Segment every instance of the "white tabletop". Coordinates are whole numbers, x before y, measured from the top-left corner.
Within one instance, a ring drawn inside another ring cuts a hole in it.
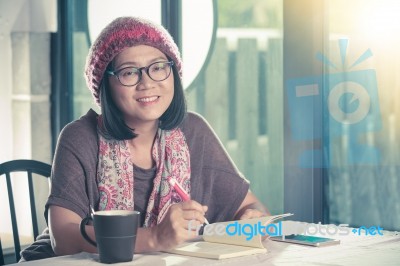
[[[385,231],[383,236],[361,236],[357,235],[335,236],[330,238],[340,239],[340,245],[321,247],[312,247],[271,241],[265,239],[264,244],[268,251],[266,254],[246,256],[237,258],[219,260],[207,259],[175,255],[159,252],[144,254],[135,254],[132,262],[113,264],[116,265],[149,265],[154,266],[161,265],[165,266],[170,265],[236,265],[240,266],[259,265],[393,265],[400,266],[400,235],[395,232],[389,232]],[[105,265],[98,262],[98,254],[81,253],[73,255],[28,262],[26,262],[22,265],[31,266],[37,265],[39,266],[56,265],[60,266],[67,265]]]

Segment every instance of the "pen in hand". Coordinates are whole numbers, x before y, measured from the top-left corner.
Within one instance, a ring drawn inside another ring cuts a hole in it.
[[[186,201],[190,200],[190,198],[188,194],[185,191],[175,179],[169,179],[169,182],[172,187],[174,187],[175,190],[180,196],[184,201]],[[205,217],[205,224],[209,224],[208,220]]]

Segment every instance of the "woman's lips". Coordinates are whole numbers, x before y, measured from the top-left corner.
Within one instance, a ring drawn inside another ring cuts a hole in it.
[[[159,98],[159,96],[152,96],[150,97],[143,97],[136,100],[140,103],[148,104],[156,102]]]

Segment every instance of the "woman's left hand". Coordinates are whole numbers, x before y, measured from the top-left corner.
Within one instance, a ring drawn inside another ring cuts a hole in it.
[[[266,213],[259,210],[258,209],[248,208],[249,209],[245,209],[241,216],[240,215],[239,220],[249,219],[253,218],[257,218],[262,217],[267,215]]]
[[[262,203],[258,200],[256,196],[249,191],[235,215],[235,219],[242,220],[254,218],[259,218],[261,217],[270,215],[269,211],[268,211]],[[262,240],[264,240],[270,236],[266,233],[262,235]]]
[[[267,209],[258,199],[254,194],[249,191],[243,201],[241,205],[238,209],[235,214],[235,218],[236,220],[240,220],[254,218],[258,218],[264,216],[270,215],[269,211]]]

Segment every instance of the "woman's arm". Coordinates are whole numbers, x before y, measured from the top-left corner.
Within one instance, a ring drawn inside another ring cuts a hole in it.
[[[79,226],[81,219],[77,214],[72,211],[62,207],[52,205],[49,209],[49,225],[52,247],[56,255],[67,255],[83,252],[97,253],[97,248],[87,242],[82,236],[79,229]],[[142,252],[156,250],[158,246],[154,240],[154,235],[150,228],[138,228],[135,252],[139,253]],[[95,240],[94,226],[90,225],[86,225],[86,232],[91,239]]]
[[[52,247],[56,255],[66,255],[78,253],[84,251],[92,253],[96,253],[97,249],[86,241],[80,234],[79,226],[81,219],[79,215],[72,211],[68,209],[54,205],[51,205],[49,208],[48,220],[50,236]],[[93,227],[91,226],[86,226],[86,231],[91,239],[95,239]]]
[[[270,213],[268,210],[258,199],[252,192],[248,191],[248,192],[239,208],[236,212],[234,218],[234,219],[239,220],[254,218],[262,217],[263,216],[270,215]]]
[[[138,228],[135,249],[135,253],[141,253],[155,251],[166,250],[172,248],[177,245],[196,236],[195,232],[191,232],[188,230],[194,230],[196,225],[203,224],[205,220],[204,215],[208,208],[201,205],[197,202],[193,200],[171,205],[164,218],[159,225],[149,228]],[[79,225],[82,219],[79,215],[68,209],[54,205],[49,207],[49,225],[52,247],[56,255],[66,255],[73,254],[85,251],[85,252],[96,253],[97,249],[86,241],[80,234]],[[87,224],[86,231],[90,238],[95,239],[95,235],[93,226]],[[190,227],[188,223],[192,223]]]

